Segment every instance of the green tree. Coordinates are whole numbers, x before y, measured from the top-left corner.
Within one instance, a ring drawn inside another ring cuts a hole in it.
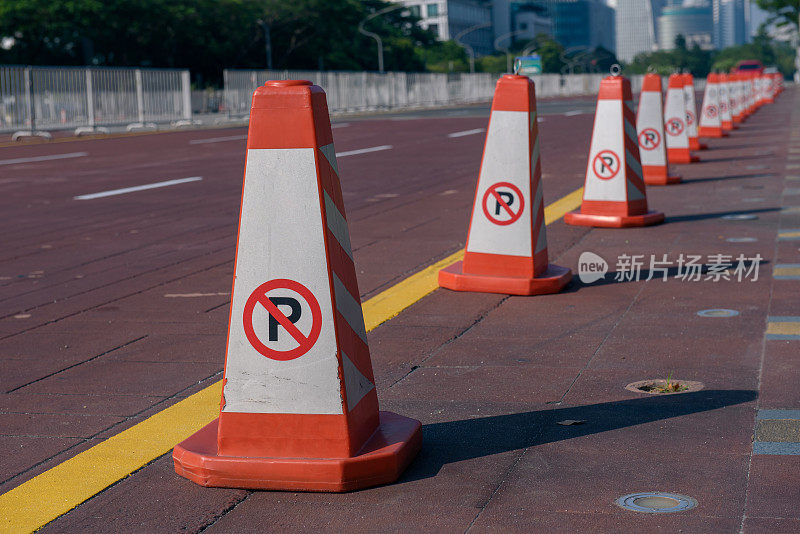
[[[356,32],[358,23],[370,14],[391,4],[381,0],[104,0],[0,0],[0,37],[14,37],[10,50],[0,50],[0,63],[47,65],[95,65],[173,67],[190,68],[197,81],[219,83],[224,67],[265,68],[265,34],[259,21],[268,24],[271,33],[273,66],[282,69],[377,69],[377,55],[374,41]],[[404,9],[398,9],[370,21],[369,29],[383,36],[386,70],[422,70],[424,65],[415,48],[434,44],[434,35],[418,26],[419,19]]]
[[[757,5],[772,14],[771,21],[776,22],[779,26],[790,25],[798,26],[798,22],[800,18],[800,0],[757,0]]]

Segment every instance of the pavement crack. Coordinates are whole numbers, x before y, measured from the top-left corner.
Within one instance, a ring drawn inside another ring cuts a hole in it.
[[[12,393],[28,386],[46,379],[71,369],[90,362],[110,353],[131,345],[148,337],[148,335],[144,335],[132,340],[112,348],[86,360],[81,361],[69,366],[65,367],[29,382],[6,391],[6,394]]]

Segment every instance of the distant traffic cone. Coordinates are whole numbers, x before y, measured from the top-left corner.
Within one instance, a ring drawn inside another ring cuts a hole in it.
[[[570,269],[548,263],[548,254],[544,216],[535,91],[533,82],[527,76],[505,75],[497,81],[468,235],[464,259],[438,272],[439,286],[452,290],[523,295],[558,293],[572,279]]]
[[[698,137],[716,138],[720,138],[728,135],[723,132],[720,105],[719,76],[715,73],[709,73],[706,82],[698,132]]]
[[[691,154],[686,126],[686,98],[683,88],[684,82],[681,74],[672,74],[669,78],[664,114],[664,123],[668,163],[683,164],[699,161],[697,157]]]
[[[744,94],[742,78],[740,74],[736,73],[733,73],[728,76],[731,82],[731,102],[732,106],[731,110],[733,122],[735,126],[741,124],[744,119]]]
[[[665,144],[662,98],[662,86],[661,77],[655,74],[646,74],[643,80],[636,120],[639,149],[642,167],[643,179],[646,185],[666,185],[680,183],[682,180],[681,176],[669,174]]]
[[[686,111],[686,126],[690,149],[695,151],[708,149],[707,145],[700,143],[698,136],[698,121],[694,82],[693,76],[689,73],[684,73],[682,76],[685,99]]]
[[[204,486],[301,491],[348,491],[395,481],[422,446],[419,421],[379,410],[341,191],[325,92],[305,80],[270,81],[256,90],[252,99],[220,417],[175,447],[173,457],[176,473]]]
[[[718,90],[721,127],[724,132],[729,132],[736,128],[732,119],[731,96],[730,92],[731,86],[728,75],[723,73],[718,75]]]
[[[580,210],[567,213],[564,217],[565,222],[572,225],[617,228],[658,224],[664,220],[663,213],[648,210],[645,185],[643,179],[636,133],[630,81],[623,76],[609,76],[601,81],[586,174],[582,205]]]

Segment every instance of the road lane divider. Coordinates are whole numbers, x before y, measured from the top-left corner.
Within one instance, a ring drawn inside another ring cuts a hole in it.
[[[72,153],[58,154],[53,155],[37,156],[22,158],[9,159],[5,160],[0,160],[0,165],[10,165],[19,164],[40,162],[64,159],[69,159],[89,156],[87,152],[76,152]]]
[[[176,444],[184,440],[218,417],[221,392],[221,380],[213,384],[140,422],[133,426],[23,483],[0,496],[0,532],[32,532],[52,521],[161,456],[170,452]],[[366,331],[370,331],[394,317],[438,288],[438,270],[464,258],[462,249],[414,274],[366,301],[362,305]],[[579,206],[583,195],[582,187],[544,207],[545,224],[551,224]]]
[[[336,153],[337,158],[350,156],[369,153],[393,149],[393,145],[382,145],[380,146],[372,147]]]
[[[188,144],[192,145],[224,142],[240,140],[247,140],[247,134],[241,135],[221,137],[210,138],[190,140]]]
[[[446,136],[449,138],[457,138],[472,135],[483,133],[485,130],[485,128],[478,128],[474,129],[456,132],[451,133]]]
[[[191,177],[180,179],[171,180],[119,189],[96,193],[75,196],[73,200],[88,200],[113,196],[146,190],[192,182],[201,181],[202,177]]]

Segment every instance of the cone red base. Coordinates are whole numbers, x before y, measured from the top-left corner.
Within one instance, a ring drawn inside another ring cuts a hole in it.
[[[693,154],[691,154],[690,150],[685,148],[681,149],[671,149],[667,148],[667,159],[670,164],[684,164],[695,163],[700,161],[699,157]]]
[[[641,215],[620,216],[608,215],[588,214],[578,211],[565,213],[564,218],[565,223],[572,225],[613,228],[638,227],[647,226],[658,224],[664,221],[665,215],[661,212],[650,211]]]
[[[550,294],[560,292],[570,281],[572,276],[571,269],[548,263],[547,269],[540,277],[532,278],[469,274],[463,272],[463,262],[459,261],[439,271],[438,279],[440,287],[458,291],[493,293],[530,296],[528,295]]]
[[[344,492],[395,482],[421,449],[421,425],[419,421],[388,412],[381,411],[379,428],[366,443],[357,456],[344,458],[283,458],[222,456],[218,454],[217,447],[218,420],[214,421],[175,447],[173,457],[176,473],[202,486],[293,491]]]
[[[682,182],[682,177],[678,175],[668,175],[664,176],[659,176],[655,177],[651,176],[644,176],[644,183],[647,185],[671,185],[678,184]]]
[[[728,137],[728,133],[723,130],[723,127],[700,127],[698,133],[699,137],[712,138],[719,138]]]
[[[690,138],[689,140],[690,144],[689,149],[692,150],[706,150],[708,149],[708,145],[703,143],[701,143],[696,139],[698,138]]]
[[[643,180],[646,185],[670,185],[677,184],[682,182],[682,177],[679,175],[670,175],[668,169],[664,166],[656,166],[642,165]]]

